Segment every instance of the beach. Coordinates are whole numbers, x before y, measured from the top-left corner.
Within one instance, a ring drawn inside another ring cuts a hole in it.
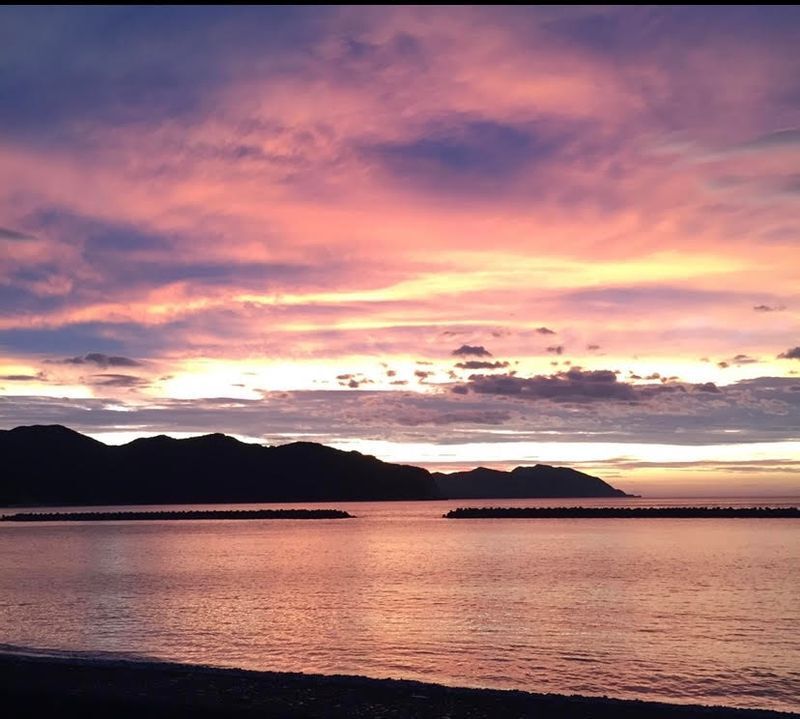
[[[535,717],[561,719],[688,719],[697,717],[713,719],[788,719],[799,714],[761,710],[698,706],[488,689],[458,688],[420,682],[360,677],[250,671],[135,660],[78,656],[42,656],[8,652],[0,654],[0,698],[6,717],[45,716],[169,717],[181,716],[210,717],[365,718],[369,717],[470,718]]]

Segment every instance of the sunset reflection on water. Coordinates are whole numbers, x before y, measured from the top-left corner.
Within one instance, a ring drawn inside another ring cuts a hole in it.
[[[419,679],[451,684],[800,710],[800,641],[795,630],[800,603],[800,525],[790,520],[443,520],[449,502],[337,504],[358,516],[354,520],[205,522],[159,521],[3,526],[0,545],[0,642],[18,646],[131,654],[222,666]]]

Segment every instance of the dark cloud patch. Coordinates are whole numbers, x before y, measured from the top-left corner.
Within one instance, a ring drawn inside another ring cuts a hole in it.
[[[0,227],[0,240],[15,241],[26,241],[35,240],[36,238],[31,235],[8,228]]]
[[[630,53],[637,49],[641,41],[626,32],[627,25],[622,17],[615,13],[608,13],[598,8],[595,12],[580,13],[575,16],[557,17],[547,23],[548,31],[568,41],[579,45],[586,50],[593,51],[603,55]]]
[[[800,193],[800,174],[792,174],[782,178],[776,183],[779,190],[792,194],[796,194]]]
[[[759,363],[758,359],[745,354],[738,354],[731,358],[717,362],[717,366],[723,369],[733,366],[739,366]]]
[[[666,59],[673,56],[677,48],[689,50],[717,35],[724,37],[739,37],[741,42],[747,43],[757,39],[763,42],[793,41],[797,14],[793,8],[746,6],[732,6],[722,19],[712,6],[688,6],[630,7],[624,12],[607,7],[585,6],[574,12],[556,12],[544,26],[561,40],[576,44],[582,51],[595,53],[606,62],[612,59],[634,63],[643,56],[650,58],[662,57],[667,68]]]
[[[566,123],[531,123],[518,125],[484,120],[464,121],[459,117],[448,124],[438,123],[427,128],[422,136],[406,141],[377,144],[361,148],[368,160],[376,161],[399,180],[439,191],[448,187],[455,191],[476,190],[496,192],[504,181],[514,179],[524,168],[553,160],[576,139],[576,131],[566,128]]]
[[[176,237],[154,233],[136,225],[93,217],[74,212],[61,206],[53,205],[38,208],[28,216],[26,222],[37,229],[38,233],[47,238],[71,245],[78,245],[83,248],[85,258],[90,260],[98,255],[105,255],[112,252],[134,253],[144,251],[169,251],[173,246]]]
[[[0,345],[16,351],[36,353],[69,352],[79,352],[87,346],[95,346],[109,352],[124,350],[125,343],[106,332],[104,323],[79,323],[56,328],[20,328],[0,330]]]
[[[630,379],[639,380],[645,380],[652,381],[659,380],[663,379],[660,373],[656,372],[650,374],[644,377],[630,371],[629,376]]]
[[[800,146],[800,128],[788,128],[765,134],[739,146],[742,149],[749,149],[756,150],[772,148],[779,148],[796,146]]]
[[[389,377],[395,377],[397,373],[396,372],[395,370],[387,369],[386,372],[386,376]]]
[[[22,382],[33,381],[46,381],[46,375],[42,371],[34,375],[19,374],[5,375],[0,376],[0,381],[10,381],[14,382],[18,381]]]
[[[786,359],[800,359],[800,346],[792,348],[786,350],[786,351],[779,354],[777,358]]]
[[[72,304],[105,301],[109,294],[115,294],[122,290],[129,292],[182,282],[197,286],[219,287],[234,286],[238,288],[262,291],[266,288],[286,287],[308,282],[325,284],[329,279],[325,272],[348,271],[331,265],[324,269],[312,263],[204,261],[176,260],[176,249],[189,244],[225,242],[228,238],[210,233],[190,236],[177,233],[157,233],[144,226],[115,222],[75,213],[57,206],[40,208],[29,216],[28,223],[37,228],[37,232],[50,241],[69,246],[81,258],[75,267],[66,268],[45,262],[19,270],[8,280],[13,286],[36,293],[36,284],[52,284],[55,280],[66,286],[64,304]]]
[[[415,370],[414,374],[418,379],[419,382],[423,382],[435,373],[431,371],[419,370]]]
[[[471,375],[468,387],[473,393],[510,396],[530,399],[544,399],[556,402],[585,402],[601,400],[637,401],[637,396],[632,386],[618,381],[615,373],[608,370],[583,371],[577,368],[573,368],[568,371],[547,376],[541,375],[528,378],[518,377],[510,374],[502,375]]]
[[[46,314],[64,307],[68,304],[68,299],[61,295],[50,295],[44,294],[28,283],[32,282],[23,278],[23,271],[17,270],[12,272],[7,282],[0,282],[0,305],[7,314],[18,313]],[[57,276],[54,271],[53,276]]]
[[[422,70],[425,66],[426,59],[422,43],[414,36],[406,32],[398,31],[379,42],[375,42],[350,35],[342,37],[338,46],[339,54],[337,58],[339,67],[346,76],[354,82],[365,81],[371,76],[384,70],[388,66],[409,64]]]
[[[395,380],[389,383],[392,385],[401,386],[409,384],[407,380]]]
[[[564,345],[557,345],[555,346],[549,346],[545,349],[549,353],[558,355],[562,355],[564,350]]]
[[[93,364],[101,368],[114,367],[135,367],[142,366],[142,363],[136,360],[122,356],[109,355],[97,352],[94,352],[83,355],[59,360],[45,360],[45,362],[51,364],[80,365]]]
[[[586,347],[587,351],[596,351],[600,349],[600,345],[596,344],[588,344]]]
[[[216,94],[244,64],[260,67],[263,76],[288,52],[310,52],[320,37],[320,19],[333,11],[321,7],[310,24],[307,13],[292,7],[197,7],[188,12],[181,7],[83,7],[67,8],[4,8],[0,31],[0,46],[5,69],[0,80],[0,126],[4,134],[45,145],[68,142],[79,147],[91,142],[94,133],[86,131],[87,125],[115,126],[180,119],[187,122],[215,109]]]
[[[711,382],[707,382],[694,385],[694,391],[701,392],[719,394],[721,393],[721,390],[717,387],[715,383]]]
[[[343,374],[337,375],[336,379],[339,385],[343,387],[347,387],[351,389],[356,389],[365,384],[373,384],[374,382],[363,375],[350,373],[345,373]]]
[[[39,263],[22,266],[16,268],[8,275],[9,281],[23,287],[31,289],[31,285],[38,283],[46,283],[50,281],[59,279],[60,271],[59,267],[55,264],[48,262],[39,262]]]
[[[93,385],[104,387],[134,388],[150,385],[149,381],[143,378],[131,375],[124,374],[104,373],[91,375],[89,383]]]
[[[510,363],[506,361],[497,361],[493,362],[483,361],[468,361],[464,362],[456,363],[455,367],[468,370],[491,369],[499,369],[508,367]]]
[[[346,373],[335,376],[339,385],[343,387],[347,387],[351,389],[356,389],[360,387],[361,382],[357,379],[355,375],[350,373]]]
[[[106,267],[106,276],[109,280],[115,276],[124,276],[129,284],[154,285],[162,285],[180,282],[189,282],[205,285],[231,285],[239,287],[263,287],[268,286],[278,280],[284,281],[288,278],[305,274],[308,268],[302,265],[295,265],[283,263],[240,263],[218,262],[195,263],[149,262],[128,263]]]
[[[542,335],[554,335],[557,333],[556,332],[546,327],[543,326],[541,327],[536,328],[535,332]]]
[[[646,400],[670,394],[680,393],[687,394],[686,386],[662,377],[659,384],[648,384],[635,387],[636,394],[639,399]]]
[[[757,359],[749,356],[745,354],[738,354],[729,360],[731,364],[737,365],[742,365],[758,363],[760,361]]]
[[[41,355],[45,357],[62,356],[81,356],[89,346],[97,353],[118,356],[145,356],[157,354],[167,348],[183,342],[184,348],[195,348],[189,336],[190,332],[200,330],[207,332],[214,330],[220,339],[220,345],[234,337],[236,318],[229,313],[206,313],[197,316],[183,318],[154,326],[133,322],[88,322],[67,324],[57,327],[0,329],[0,348],[7,347],[12,353]]]
[[[468,385],[456,385],[451,387],[450,391],[455,394],[464,395],[468,394],[469,390]]]
[[[781,305],[773,306],[762,304],[753,307],[753,310],[759,312],[776,312],[783,311],[787,308]]]
[[[466,424],[470,423],[479,424],[498,425],[503,424],[512,416],[508,411],[488,410],[471,410],[473,411],[453,412],[444,413],[437,416],[434,420],[434,424]]]
[[[481,425],[501,425],[511,418],[511,414],[503,410],[476,410],[466,409],[446,412],[427,411],[405,412],[397,416],[396,420],[398,424],[406,426],[417,426],[429,424],[440,425],[476,424]]]
[[[482,346],[472,346],[464,344],[451,353],[454,356],[464,357],[469,356],[486,357],[490,357],[493,355]]]
[[[660,307],[667,309],[678,307],[688,307],[695,308],[700,304],[719,303],[731,304],[742,302],[744,295],[731,291],[700,290],[668,285],[631,285],[583,289],[568,292],[561,295],[564,301],[577,305],[584,311],[596,313],[606,313],[612,310],[627,310],[631,307],[638,306],[651,308]]]

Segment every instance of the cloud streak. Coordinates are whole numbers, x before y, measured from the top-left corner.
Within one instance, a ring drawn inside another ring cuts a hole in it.
[[[103,353],[93,352],[80,356],[72,357],[59,360],[45,360],[45,362],[56,364],[75,365],[83,365],[92,364],[102,368],[113,367],[140,367],[142,363],[133,359],[121,356],[107,355]]]

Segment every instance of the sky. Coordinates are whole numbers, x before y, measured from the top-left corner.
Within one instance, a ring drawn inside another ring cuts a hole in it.
[[[325,7],[0,7],[0,427],[60,423],[112,444],[159,432],[179,437],[218,431],[268,445],[306,439],[444,471],[541,463],[569,465],[601,476],[624,490],[648,494],[800,495],[800,10],[796,7]]]

